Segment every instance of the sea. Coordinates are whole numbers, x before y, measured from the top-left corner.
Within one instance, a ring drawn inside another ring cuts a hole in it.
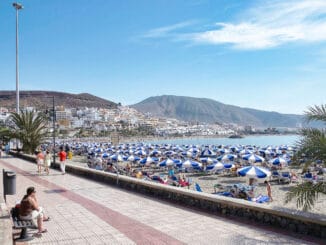
[[[189,145],[253,145],[262,147],[269,146],[281,146],[279,145],[295,146],[301,136],[297,135],[261,135],[259,136],[246,136],[242,138],[223,138],[219,137],[215,138],[200,137],[192,138],[184,138],[170,139],[160,140],[146,141],[146,143],[157,144],[166,144]]]

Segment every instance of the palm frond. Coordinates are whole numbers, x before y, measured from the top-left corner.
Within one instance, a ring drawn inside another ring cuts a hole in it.
[[[287,203],[296,198],[296,204],[297,208],[301,208],[305,211],[310,210],[314,205],[320,194],[326,194],[326,183],[324,182],[320,182],[315,184],[311,182],[305,182],[307,183],[303,183],[291,188],[289,192],[286,195],[285,203]]]
[[[317,105],[309,107],[307,111],[304,112],[306,118],[308,122],[313,121],[324,121],[326,124],[326,104],[324,105],[317,106]]]

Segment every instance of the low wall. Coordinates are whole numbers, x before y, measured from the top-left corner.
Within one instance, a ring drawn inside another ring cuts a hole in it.
[[[10,216],[10,212],[8,207],[5,202],[3,198],[3,190],[2,179],[3,177],[1,173],[0,176],[0,184],[1,182],[0,189],[0,244],[3,245],[12,245],[13,243],[12,224],[13,226]]]
[[[174,187],[121,175],[114,174],[78,166],[66,164],[66,172],[108,184],[118,186],[118,187],[175,203],[181,204],[185,206],[198,209],[214,214],[221,214],[225,216],[235,217],[253,221],[258,223],[270,225],[276,227],[281,227],[290,231],[322,238],[326,238],[326,215],[320,215],[282,208],[278,209],[269,207],[265,205],[251,202],[239,199],[234,199],[227,197],[204,193],[186,189]],[[35,156],[19,155],[19,157],[35,162]],[[59,164],[57,163],[51,167],[59,168]]]

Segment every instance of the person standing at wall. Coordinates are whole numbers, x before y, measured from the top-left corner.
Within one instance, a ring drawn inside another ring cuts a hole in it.
[[[60,147],[59,157],[60,161],[60,167],[62,174],[65,174],[65,166],[67,155],[63,148],[64,147]]]
[[[273,201],[272,194],[271,186],[269,182],[269,181],[268,182],[267,180],[263,182],[266,184],[267,193],[270,200],[271,203]]]

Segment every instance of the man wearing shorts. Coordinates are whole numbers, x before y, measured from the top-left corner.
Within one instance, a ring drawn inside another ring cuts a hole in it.
[[[60,161],[60,167],[62,174],[65,174],[65,164],[67,155],[65,151],[64,152],[63,147],[60,147],[59,157]]]

